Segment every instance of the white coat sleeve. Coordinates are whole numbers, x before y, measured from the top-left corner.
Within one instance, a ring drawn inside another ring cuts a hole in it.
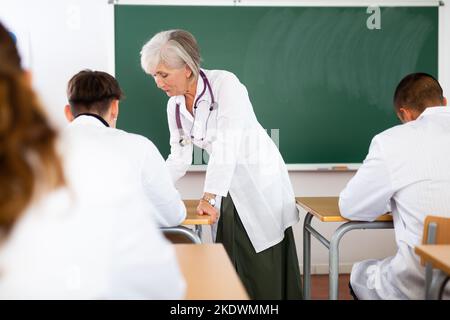
[[[175,112],[173,106],[172,107],[173,102],[169,99],[167,111],[168,122],[170,134],[170,153],[166,161],[173,183],[175,183],[184,176],[192,163],[193,145],[191,143],[183,147],[179,145],[180,137],[176,123]]]
[[[176,189],[173,183],[168,169],[161,155],[155,146],[148,140],[146,140],[145,154],[141,172],[142,182],[146,195],[156,210],[156,221],[160,227],[167,227],[180,225],[186,219],[186,209],[178,191]]]
[[[340,211],[342,216],[350,220],[369,221],[373,221],[383,214],[390,210],[390,201],[394,193],[390,174],[382,148],[378,137],[376,136],[372,141],[370,146],[368,155],[355,175],[349,182],[343,191],[340,193],[339,204]]]
[[[131,203],[125,205],[126,211],[122,209],[113,232],[111,260],[109,270],[109,286],[106,290],[107,299],[184,299],[186,284],[178,263],[174,247],[162,235],[158,229],[151,215],[147,214],[146,210],[141,210],[137,200],[134,204],[131,198]]]
[[[239,158],[239,152],[244,131],[244,120],[245,111],[250,105],[248,94],[246,89],[233,74],[229,74],[223,79],[218,91],[217,100],[218,104],[217,127],[216,139],[212,143],[212,149],[208,163],[205,181],[204,192],[210,193],[222,196],[227,196],[232,180],[237,162]]]

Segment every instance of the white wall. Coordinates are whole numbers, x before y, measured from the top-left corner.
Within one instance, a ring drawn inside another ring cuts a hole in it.
[[[48,109],[50,115],[56,125],[61,126],[65,124],[63,113],[63,107],[66,103],[65,91],[67,83],[71,76],[82,69],[86,68],[104,70],[111,70],[114,56],[108,52],[113,52],[112,40],[113,36],[113,5],[108,5],[106,0],[41,0],[37,1],[29,0],[0,0],[0,19],[14,32],[18,29],[29,34],[31,41],[29,48],[30,52],[23,52],[32,56],[28,64],[32,71],[34,87],[40,94],[44,104]],[[19,34],[19,44],[21,39]]]
[[[67,0],[63,1],[49,0],[34,1],[30,0],[0,0],[0,19],[13,29],[27,29],[30,35],[30,62],[34,77],[34,85],[39,92],[55,123],[60,126],[65,124],[63,117],[62,108],[65,103],[65,86],[71,75],[84,68],[103,70],[113,73],[113,15],[112,6],[107,4],[107,0]],[[396,252],[392,230],[378,230],[376,231],[354,231],[344,237],[341,248],[341,271],[349,271],[353,262],[368,258],[381,258]],[[353,174],[352,172],[289,172],[296,196],[337,196]],[[440,8],[439,51],[439,77],[445,92],[450,92],[450,4]],[[178,187],[184,198],[197,198],[201,196],[203,184],[204,173],[191,172],[179,182]],[[326,272],[328,260],[327,250],[314,239],[312,245],[314,272]],[[301,212],[301,221],[294,229],[300,262],[302,261],[302,227],[304,212]],[[316,224],[317,228],[329,237],[337,225],[333,223],[325,224]],[[191,3],[186,0],[178,0],[179,3]],[[223,3],[228,1],[216,0]]]
[[[450,1],[446,0],[444,6],[440,8],[439,21],[439,80],[444,90],[444,92],[450,99]]]

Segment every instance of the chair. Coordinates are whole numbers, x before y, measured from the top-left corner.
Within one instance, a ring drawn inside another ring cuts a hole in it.
[[[424,222],[424,231],[422,241],[423,244],[450,244],[450,218],[437,216],[427,216]],[[425,290],[425,297],[427,300],[436,299],[441,299],[446,285],[450,276],[440,273],[433,279],[433,271],[431,263],[426,263],[422,257],[421,260],[422,266],[425,264],[425,274],[427,286]],[[433,280],[429,286],[431,278]]]
[[[183,226],[177,226],[175,227],[167,227],[161,228],[162,231],[164,235],[167,239],[173,243],[188,243],[201,244],[201,240],[199,236],[192,230]]]

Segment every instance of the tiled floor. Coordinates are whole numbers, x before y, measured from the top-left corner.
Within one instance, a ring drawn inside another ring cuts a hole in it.
[[[311,298],[315,300],[328,299],[328,275],[312,275],[311,284]],[[339,300],[352,300],[349,290],[348,286],[350,275],[348,274],[341,274],[339,277]]]

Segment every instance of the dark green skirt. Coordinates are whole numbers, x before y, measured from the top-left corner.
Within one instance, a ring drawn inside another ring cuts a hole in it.
[[[302,299],[301,279],[292,227],[286,228],[284,239],[279,243],[259,253],[256,252],[248,236],[240,219],[230,195],[226,197],[222,198],[221,213],[217,229],[216,242],[223,244],[235,268],[251,299]]]

